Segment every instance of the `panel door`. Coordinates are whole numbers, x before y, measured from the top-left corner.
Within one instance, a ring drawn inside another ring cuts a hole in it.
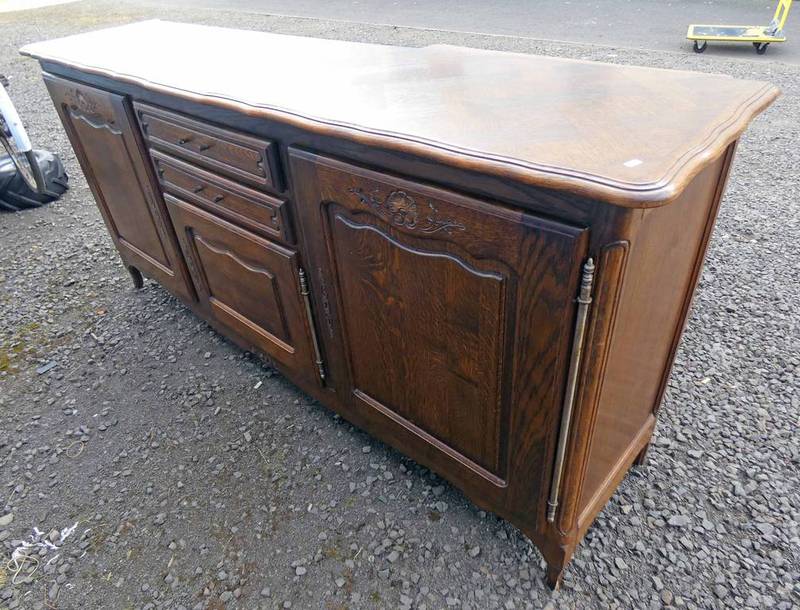
[[[154,188],[149,166],[144,160],[138,134],[135,130],[130,105],[123,96],[118,95],[45,74],[45,82],[109,231],[125,264],[131,266],[152,277],[174,293],[189,299],[194,298],[172,229],[168,225],[166,211]]]
[[[460,483],[499,495],[518,494],[528,508],[549,475],[566,369],[580,265],[585,254],[587,231],[439,189],[396,178],[295,149],[290,155],[303,237],[313,269],[315,297],[326,317],[322,332],[332,371],[331,383],[362,424]]]
[[[320,378],[312,346],[308,313],[305,307],[296,252],[265,239],[166,193],[167,206],[196,287],[201,306],[215,319],[276,361],[308,379]]]

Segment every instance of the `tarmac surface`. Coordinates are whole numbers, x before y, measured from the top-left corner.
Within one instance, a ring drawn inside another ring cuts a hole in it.
[[[587,1],[533,0],[361,0],[149,0],[148,5],[155,7],[162,6],[221,9],[256,14],[270,14],[458,32],[473,33],[609,46],[629,50],[634,59],[636,48],[672,51],[691,51],[692,43],[684,39],[689,23],[760,25],[770,24],[777,1],[729,0],[673,0],[666,2],[651,0],[591,0]],[[742,58],[764,63],[772,61],[800,64],[800,15],[790,15],[786,29],[788,42],[769,46],[765,56],[757,56],[751,44],[710,43],[703,56]]]

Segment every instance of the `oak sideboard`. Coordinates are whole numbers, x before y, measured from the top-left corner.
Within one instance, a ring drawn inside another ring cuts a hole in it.
[[[47,86],[117,250],[138,287],[144,276],[154,279],[230,340],[269,359],[287,378],[327,407],[448,479],[477,504],[509,520],[536,544],[548,564],[547,582],[555,588],[577,545],[630,467],[645,457],[739,137],[750,120],[778,96],[773,85],[723,76],[625,66],[438,45],[410,49],[155,21],[148,21],[26,46],[21,52],[40,60]]]

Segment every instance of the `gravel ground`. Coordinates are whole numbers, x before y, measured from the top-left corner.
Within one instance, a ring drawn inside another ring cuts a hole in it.
[[[72,188],[62,200],[39,210],[0,217],[0,608],[187,608],[430,608],[800,608],[799,354],[798,302],[800,68],[773,63],[711,59],[690,54],[625,50],[214,11],[161,11],[161,17],[307,35],[411,45],[439,42],[766,78],[781,87],[785,95],[753,125],[741,144],[696,301],[661,414],[648,465],[631,473],[587,535],[556,595],[544,588],[541,556],[512,526],[478,509],[445,481],[329,413],[255,358],[231,346],[153,282],[136,293],[118,259],[41,82],[37,64],[15,54],[23,43],[155,16],[154,10],[105,2],[84,3],[0,16],[0,72],[11,77],[11,92],[35,142],[63,154],[72,177]],[[17,573],[7,561],[22,541],[37,544],[36,556]]]

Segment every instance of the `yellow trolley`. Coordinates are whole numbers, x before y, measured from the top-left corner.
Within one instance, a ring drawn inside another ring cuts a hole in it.
[[[765,26],[715,25],[701,25],[693,24],[688,27],[687,39],[694,41],[694,50],[697,54],[705,51],[708,41],[741,42],[751,42],[755,48],[758,54],[764,54],[769,44],[773,43],[784,42],[786,38],[783,31],[793,0],[779,0],[778,4],[771,23]]]

